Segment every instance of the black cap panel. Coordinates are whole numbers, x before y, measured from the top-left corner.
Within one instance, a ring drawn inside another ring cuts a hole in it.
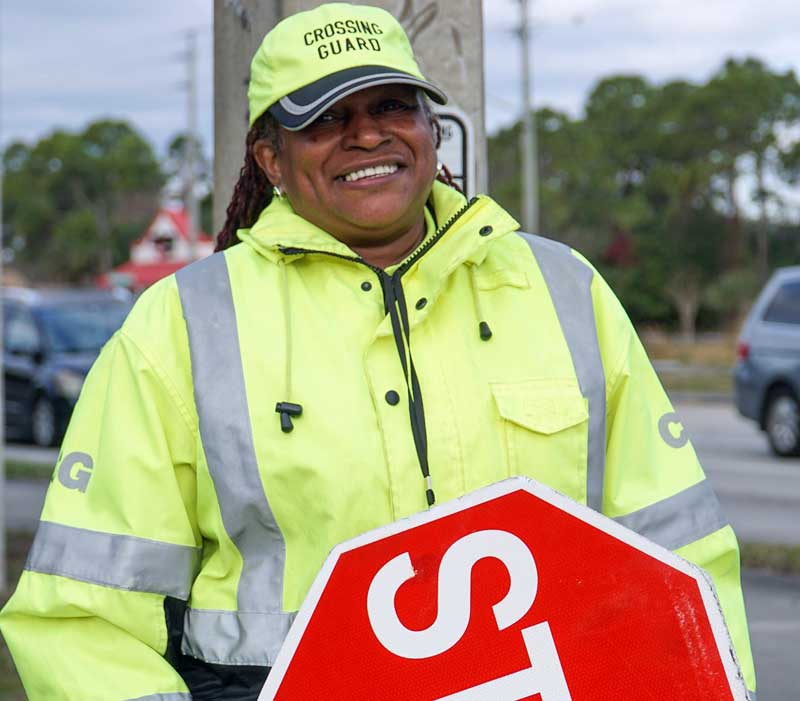
[[[292,93],[270,107],[269,111],[284,128],[295,131],[301,129],[309,124],[333,103],[351,94],[372,86],[390,84],[408,84],[420,87],[437,103],[444,104],[448,101],[446,95],[434,85],[415,76],[383,66],[360,66],[341,71],[325,77]]]

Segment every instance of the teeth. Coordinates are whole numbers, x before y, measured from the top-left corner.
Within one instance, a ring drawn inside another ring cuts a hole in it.
[[[398,170],[398,166],[396,164],[380,165],[363,169],[347,174],[342,178],[347,182],[354,182],[367,177],[375,177],[392,174]]]

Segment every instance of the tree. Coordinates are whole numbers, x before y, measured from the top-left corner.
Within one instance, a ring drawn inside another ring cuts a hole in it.
[[[791,147],[782,152],[781,157],[781,165],[784,175],[788,182],[796,185],[800,180],[800,140]]]
[[[127,122],[102,120],[88,125],[85,130],[77,134],[56,130],[32,146],[19,142],[11,144],[3,155],[5,171],[4,224],[16,264],[31,278],[38,281],[85,282],[127,257],[130,243],[142,230],[158,205],[160,188],[163,181],[159,164],[149,144]]]
[[[613,177],[601,156],[599,142],[581,120],[573,120],[566,114],[549,109],[538,110],[536,117],[541,217],[539,234],[556,236],[590,254],[599,252],[603,247],[602,236],[609,212],[606,202],[613,185]],[[510,128],[500,132],[489,140],[489,192],[518,219],[521,211],[520,162],[520,125],[516,124]]]
[[[800,181],[800,148],[796,137],[800,116],[800,87],[793,72],[776,73],[756,59],[730,60],[704,85],[678,80],[655,86],[638,75],[617,75],[599,80],[586,99],[584,117],[579,119],[545,108],[537,112],[541,210],[546,233],[577,247],[595,261],[635,321],[670,320],[677,320],[685,338],[693,337],[701,308],[736,319],[753,287],[754,272],[765,274],[778,231],[783,261],[799,246],[776,213],[790,205],[780,200],[785,183]],[[519,196],[519,125],[514,125],[489,140],[491,193],[515,212]],[[741,197],[748,187],[752,195],[748,201]],[[622,243],[626,254],[618,255]]]
[[[785,174],[782,170],[784,159],[792,148],[781,143],[780,134],[800,122],[800,85],[793,71],[778,73],[770,70],[759,59],[747,58],[740,61],[729,59],[720,70],[699,92],[709,120],[713,120],[714,128],[709,131],[727,186],[727,202],[736,234],[733,265],[739,265],[744,251],[743,229],[740,224],[740,206],[737,200],[737,185],[745,173],[751,174],[754,181],[751,195],[759,210],[757,233],[757,256],[759,272],[763,281],[767,277],[769,265],[769,205],[780,201],[780,196],[770,183],[779,181]]]

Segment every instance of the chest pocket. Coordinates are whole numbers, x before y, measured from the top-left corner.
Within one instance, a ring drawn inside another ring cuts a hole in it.
[[[583,503],[586,499],[586,472],[588,429],[588,403],[581,393],[576,380],[529,380],[511,383],[491,383],[492,393],[503,424],[509,474],[529,476]]]

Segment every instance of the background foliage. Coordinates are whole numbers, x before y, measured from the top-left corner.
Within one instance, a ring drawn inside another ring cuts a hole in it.
[[[765,278],[774,266],[800,262],[800,85],[794,73],[774,71],[755,58],[728,61],[702,85],[678,80],[656,86],[639,75],[613,75],[598,82],[587,96],[581,118],[546,108],[536,111],[540,189],[541,232],[574,246],[590,258],[609,281],[635,322],[674,326],[691,338],[698,325],[714,328],[737,323]],[[96,275],[127,259],[130,242],[140,236],[162,199],[186,197],[185,156],[191,149],[201,189],[201,229],[211,232],[211,168],[200,145],[179,134],[172,140],[161,163],[146,140],[125,121],[100,120],[78,133],[56,131],[32,145],[15,142],[3,152],[6,258],[35,282],[92,282]],[[518,217],[520,213],[520,123],[489,138],[490,194]]]
[[[613,76],[600,81],[588,96],[580,120],[546,108],[536,113],[539,154],[541,232],[572,244],[595,262],[615,290],[634,321],[676,324],[686,336],[693,337],[698,322],[713,325],[738,321],[768,273],[776,265],[800,262],[800,228],[798,222],[800,167],[800,86],[794,72],[774,72],[757,59],[729,60],[704,85],[677,81],[655,86],[637,74]],[[490,139],[490,193],[515,214],[520,214],[520,171],[519,124]]]
[[[14,264],[34,280],[57,282],[88,282],[98,273],[127,258],[129,244],[142,233],[149,217],[154,213],[163,181],[160,165],[150,145],[128,123],[103,119],[93,123],[80,133],[56,131],[31,146],[21,142],[12,143],[3,154],[4,177],[4,237],[12,252]]]

